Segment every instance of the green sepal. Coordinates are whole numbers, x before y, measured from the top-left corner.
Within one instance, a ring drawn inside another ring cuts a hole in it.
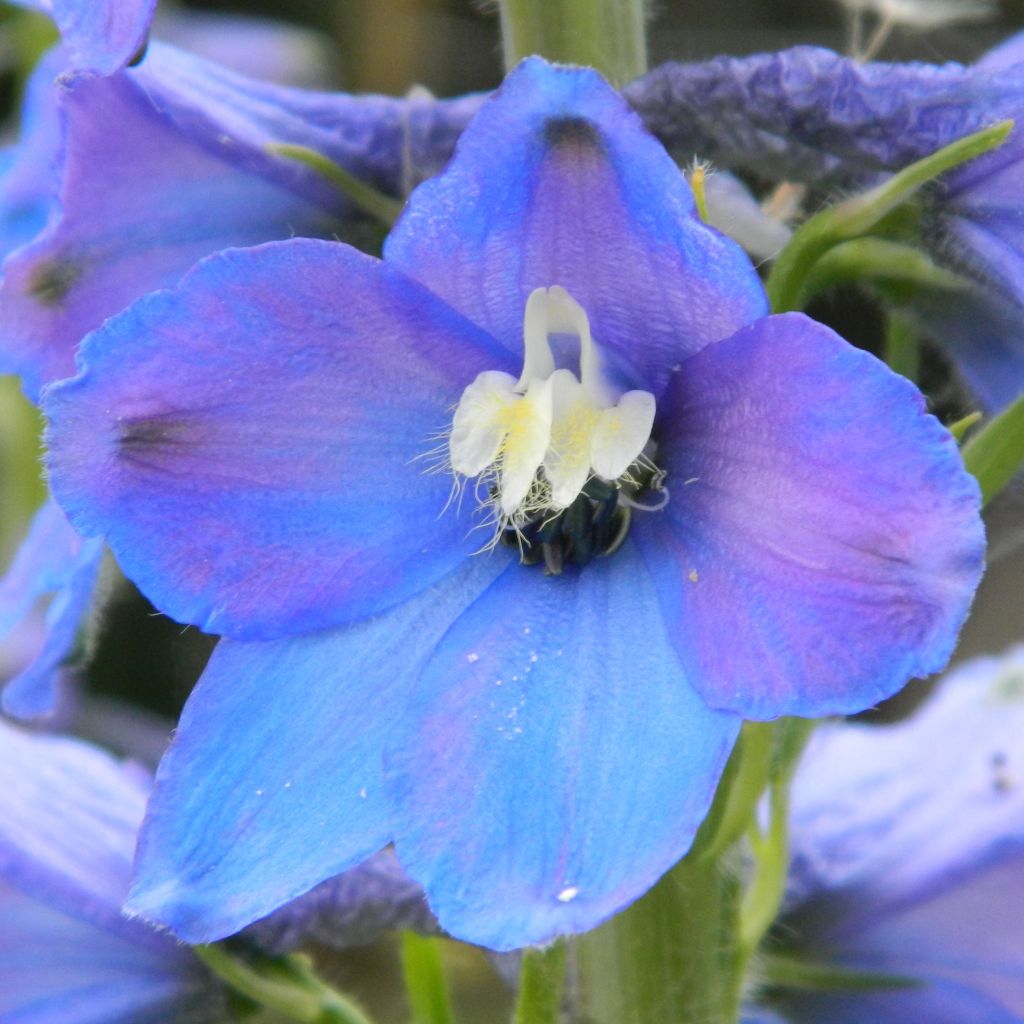
[[[904,204],[913,199],[922,187],[947,172],[994,149],[1003,143],[1013,128],[1013,121],[1006,120],[960,139],[909,166],[875,187],[824,210],[807,220],[796,232],[776,261],[766,283],[772,310],[777,313],[799,309],[806,290],[807,280],[824,254],[836,246],[871,233]]]
[[[757,963],[757,972],[760,985],[765,988],[783,988],[824,993],[829,992],[850,992],[867,993],[924,987],[924,981],[906,976],[851,969],[833,965],[809,962],[785,955],[772,953],[761,956]]]
[[[273,143],[266,146],[266,150],[273,155],[297,162],[315,171],[347,198],[358,208],[390,228],[397,220],[403,209],[403,203],[376,190],[319,152],[304,146],[281,143]]]
[[[309,958],[300,954],[274,958],[233,947],[230,943],[192,946],[192,950],[205,966],[232,990],[244,999],[302,1024],[373,1024],[371,1018],[350,998],[330,987],[317,976]]]
[[[961,450],[967,470],[976,477],[981,487],[983,504],[987,504],[1007,485],[1024,462],[1024,394],[971,437]]]

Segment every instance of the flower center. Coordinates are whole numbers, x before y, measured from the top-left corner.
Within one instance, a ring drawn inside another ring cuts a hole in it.
[[[596,554],[609,553],[620,544],[628,527],[633,495],[646,488],[660,489],[661,477],[651,460],[655,398],[646,391],[616,392],[605,379],[586,313],[563,287],[536,288],[528,298],[524,318],[524,364],[519,380],[502,371],[484,371],[465,389],[455,412],[448,445],[450,464],[460,484],[475,478],[477,495],[496,528],[495,539],[519,544],[525,562],[544,561],[549,572],[558,573],[567,556],[582,565]],[[558,363],[572,363],[579,372]]]

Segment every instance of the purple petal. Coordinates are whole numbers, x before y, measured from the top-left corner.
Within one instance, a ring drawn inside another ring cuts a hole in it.
[[[45,12],[52,17],[60,31],[70,56],[70,67],[76,70],[108,75],[123,67],[139,54],[145,44],[157,0],[12,0],[15,4]]]
[[[83,375],[51,388],[46,402],[51,486],[77,528],[87,536],[104,534],[127,573],[157,606],[180,620],[249,640],[334,626],[394,605],[436,580],[480,545],[457,508],[448,509],[452,477],[431,470],[430,455],[465,384],[506,357],[490,340],[423,289],[384,264],[338,243],[295,240],[211,256],[190,273],[177,291],[149,295],[92,335],[82,349]]]
[[[710,711],[690,686],[671,650],[651,577],[629,544],[608,560],[554,578],[516,563],[465,613],[442,640],[411,696],[412,702],[391,739],[390,769],[397,817],[396,846],[401,864],[423,887],[442,927],[459,939],[502,950],[549,941],[557,935],[589,929],[636,898],[685,853],[706,812],[740,723],[734,716]]]
[[[162,762],[140,845],[138,877],[128,909],[167,926],[186,941],[203,942],[229,935],[381,849],[392,838],[393,816],[382,792],[381,751],[405,709],[409,692],[432,649],[457,616],[505,565],[508,559],[479,557],[412,601],[385,614],[340,630],[269,643],[222,641],[186,707],[174,743]]]
[[[82,76],[61,79],[56,98],[64,131],[60,208],[41,238],[7,259],[0,296],[0,368],[22,375],[27,393],[34,397],[43,383],[73,374],[73,351],[83,336],[136,298],[152,290],[173,286],[198,259],[221,249],[302,235],[334,237],[350,208],[340,194],[299,163],[271,156],[265,149],[272,142],[287,142],[317,149],[361,177],[375,178],[381,147],[390,148],[396,166],[401,135],[399,102],[302,92],[256,83],[166,47],[153,45],[143,65],[107,79]]]
[[[53,598],[46,612],[45,629],[40,647],[32,654],[29,662],[4,687],[2,700],[4,712],[25,718],[51,713],[55,707],[57,669],[73,650],[81,621],[92,600],[102,552],[102,542],[98,540],[83,541],[69,524],[60,508],[50,500],[37,513],[29,533],[6,576],[0,582],[0,638],[10,632],[33,610],[42,597],[53,594]]]
[[[561,285],[585,308],[597,340],[625,385],[657,390],[663,386],[673,364],[712,341],[725,337],[766,311],[765,295],[748,259],[735,244],[707,228],[695,217],[692,196],[678,168],[596,71],[552,66],[537,58],[522,62],[468,128],[447,171],[418,189],[385,246],[385,259],[417,278],[518,356],[522,353],[523,314],[527,297],[534,288]]]
[[[947,64],[859,62],[822,48],[796,47],[782,52],[718,58],[700,63],[665,63],[624,89],[624,94],[649,128],[669,149],[684,156],[696,154],[722,168],[743,169],[771,179],[827,183],[828,179],[861,179],[879,170],[896,170],[998,119],[1018,115],[1024,103],[1024,79],[1016,72]]]
[[[312,943],[334,949],[343,949],[372,942],[387,930],[409,929],[426,934],[436,933],[438,929],[421,887],[410,879],[400,866],[391,848],[382,851],[362,864],[328,880],[246,929],[245,938],[276,956]]]
[[[687,676],[711,705],[758,719],[790,714],[812,717],[860,710],[894,692],[912,676],[935,672],[946,664],[981,573],[984,544],[976,482],[964,470],[953,438],[923,408],[923,398],[909,383],[820,325],[797,314],[768,318],[686,361],[667,393],[655,431],[671,497],[665,512],[638,525],[637,534],[659,587],[675,646]]]

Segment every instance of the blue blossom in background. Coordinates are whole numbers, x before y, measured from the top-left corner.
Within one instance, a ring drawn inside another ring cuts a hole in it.
[[[77,740],[28,734],[0,721],[0,960],[0,1020],[52,1024],[217,1024],[224,1020],[224,1004],[217,986],[190,951],[141,923],[125,919],[119,910],[129,884],[136,835],[150,785],[144,775]]]
[[[1024,914],[1024,788],[1021,784],[1020,736],[1024,727],[1024,647],[1001,658],[976,659],[953,672],[921,711],[907,722],[882,728],[835,724],[819,730],[796,777],[793,793],[793,869],[788,910],[776,933],[784,951],[815,964],[901,977],[918,984],[884,991],[779,993],[777,1009],[795,1024],[884,1024],[909,1021],[936,1024],[1017,1024],[1024,1019],[1024,951],[1020,943],[1020,923]]]
[[[144,298],[85,341],[81,376],[48,391],[50,470],[55,493],[83,536],[106,536],[128,574],[169,614],[226,635],[192,697],[158,777],[130,908],[197,942],[230,933],[394,841],[401,864],[425,889],[443,927],[458,937],[504,950],[590,927],[637,896],[684,853],[706,811],[741,717],[855,711],[945,664],[981,569],[977,488],[961,467],[953,439],[927,414],[912,386],[801,315],[768,318],[759,279],[738,248],[701,224],[676,166],[596,74],[529,61],[521,66],[468,129],[447,172],[417,191],[378,261],[337,243],[300,239],[222,253],[200,263],[176,289]]]
[[[33,717],[51,712],[55,707],[57,669],[74,648],[80,622],[93,597],[103,546],[100,539],[83,539],[74,531],[57,505],[49,500],[39,511],[8,572],[0,582],[0,640],[8,635],[34,611],[42,599],[50,598],[45,615],[45,627],[38,648],[22,669],[6,683],[2,696],[4,712],[22,717]]]

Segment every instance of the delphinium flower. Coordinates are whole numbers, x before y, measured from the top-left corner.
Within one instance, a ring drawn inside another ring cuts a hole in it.
[[[820,728],[798,772],[793,789],[793,867],[788,910],[777,927],[774,953],[801,970],[789,972],[827,990],[775,990],[775,1008],[794,1024],[887,1024],[892,1021],[938,1024],[1016,1024],[1024,1019],[1024,950],[1019,939],[1024,902],[1024,792],[1020,777],[1020,737],[1024,722],[1024,647],[1001,658],[979,658],[953,671],[922,710],[903,724],[879,727],[840,723]]]
[[[963,471],[954,444],[906,381],[802,315],[769,318],[759,278],[739,248],[702,224],[676,165],[596,73],[529,60],[516,71],[467,130],[447,171],[415,192],[379,261],[338,243],[299,239],[221,253],[202,262],[175,289],[144,298],[86,339],[79,377],[48,392],[50,484],[79,531],[106,537],[127,573],[169,615],[224,634],[159,771],[130,908],[197,942],[232,932],[390,843],[453,935],[503,950],[591,927],[637,896],[686,851],[706,811],[742,718],[859,710],[946,662],[981,569],[977,487]]]
[[[142,923],[124,918],[120,907],[128,888],[136,835],[150,783],[144,774],[75,739],[28,734],[0,720],[0,954],[0,1020],[55,1024],[219,1024],[226,1012],[218,985],[189,950]]]

